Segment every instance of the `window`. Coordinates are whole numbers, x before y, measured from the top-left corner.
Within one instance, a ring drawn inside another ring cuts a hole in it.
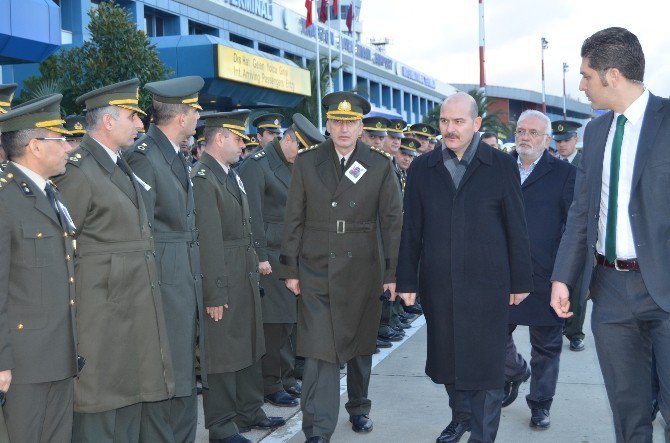
[[[188,25],[189,29],[188,30],[189,35],[209,35],[218,36],[218,33],[216,29],[206,25],[196,22],[189,20]]]

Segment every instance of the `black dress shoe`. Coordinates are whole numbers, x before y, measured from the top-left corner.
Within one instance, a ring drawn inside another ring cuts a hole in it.
[[[549,410],[540,408],[533,408],[531,411],[530,428],[536,428],[540,430],[544,430],[550,427],[550,415]]]
[[[286,420],[281,417],[277,417],[267,416],[265,419],[250,426],[242,427],[237,426],[240,433],[244,433],[249,431],[252,429],[264,430],[273,429],[282,426],[286,424]]]
[[[395,326],[391,329],[395,332],[403,337],[405,336],[405,334],[404,329],[399,326]]]
[[[326,443],[327,441],[324,437],[320,436],[315,436],[308,438],[306,441],[306,443]]]
[[[406,313],[414,314],[418,315],[422,315],[423,313],[422,307],[418,304],[408,306],[404,306],[404,309]]]
[[[376,345],[377,348],[388,348],[392,347],[392,343],[388,341],[380,340],[382,339],[377,338]]]
[[[290,395],[294,397],[299,398],[301,397],[302,387],[302,383],[298,381],[297,381],[295,385],[285,388],[285,391]]]
[[[518,395],[519,386],[530,378],[531,372],[529,368],[527,368],[526,372],[522,378],[517,380],[507,381],[505,382],[504,391],[504,397],[502,403],[502,407],[506,407],[515,401]]]
[[[403,329],[407,329],[411,328],[411,324],[401,321],[398,323],[398,327],[402,328]]]
[[[652,408],[651,421],[654,422],[659,411],[659,404],[657,399],[656,399],[652,401]]]
[[[570,344],[569,349],[572,351],[579,352],[584,350],[585,346],[582,339],[578,338],[573,338],[575,339],[570,339]]]
[[[251,443],[251,440],[248,439],[244,437],[238,433],[228,437],[221,439],[209,439],[209,443]]]
[[[299,402],[294,397],[289,395],[286,391],[282,390],[271,394],[265,395],[265,401],[273,405],[281,407],[293,407],[298,406]]]
[[[202,387],[200,386],[196,386],[196,395],[202,395]]]
[[[469,422],[464,422],[452,421],[442,432],[438,438],[436,439],[436,443],[454,443],[458,442],[465,433],[470,431],[470,426]]]
[[[389,342],[395,342],[402,341],[403,337],[399,334],[394,331],[387,333],[378,335],[378,339]]]
[[[366,413],[359,415],[354,415],[350,416],[349,420],[352,424],[352,428],[354,432],[361,433],[367,433],[372,431],[373,427],[373,422]]]

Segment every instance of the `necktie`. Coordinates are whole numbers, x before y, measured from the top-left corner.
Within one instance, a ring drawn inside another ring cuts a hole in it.
[[[622,113],[617,119],[615,132],[612,144],[610,168],[609,191],[606,231],[605,252],[606,259],[611,263],[615,263],[617,257],[616,248],[617,209],[621,150],[625,124],[627,120]]]
[[[189,183],[189,167],[186,159],[183,153],[184,152],[179,151],[177,155],[179,161],[182,166],[184,173],[185,174],[181,176],[181,179],[186,187],[188,187]]]
[[[132,172],[130,168],[126,162],[123,158],[119,156],[117,159],[116,163],[119,168],[126,174],[131,182],[132,182],[133,173]]]
[[[240,189],[237,180],[237,178],[232,168],[230,168],[228,172],[228,177],[231,182],[237,196],[241,197]]]
[[[343,156],[340,161],[341,168],[341,172],[343,173],[345,172],[346,164],[346,160]]]
[[[51,184],[47,182],[44,189],[48,200],[51,206],[54,210],[56,214],[60,224],[62,228],[67,228],[67,226],[63,219],[62,215],[59,208],[58,201],[53,188]]]

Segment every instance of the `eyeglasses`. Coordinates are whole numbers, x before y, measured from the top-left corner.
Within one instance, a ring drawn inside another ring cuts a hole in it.
[[[38,140],[51,141],[59,141],[63,142],[67,141],[67,138],[63,137],[39,137],[35,138]]]
[[[520,137],[529,134],[531,137],[536,138],[540,136],[548,135],[535,130],[532,130],[528,131],[524,129],[517,129],[515,133],[516,133],[516,136]]]

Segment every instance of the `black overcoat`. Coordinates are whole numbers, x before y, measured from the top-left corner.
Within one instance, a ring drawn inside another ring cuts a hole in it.
[[[530,292],[532,288],[531,260],[518,169],[512,157],[481,142],[457,190],[443,162],[441,148],[416,158],[410,167],[404,197],[404,220],[397,273],[397,292],[421,292],[422,302],[427,321],[428,335],[426,372],[435,383],[455,385],[456,389],[471,390],[500,389],[504,384],[504,362],[510,293]],[[421,261],[419,279],[417,272]]]

